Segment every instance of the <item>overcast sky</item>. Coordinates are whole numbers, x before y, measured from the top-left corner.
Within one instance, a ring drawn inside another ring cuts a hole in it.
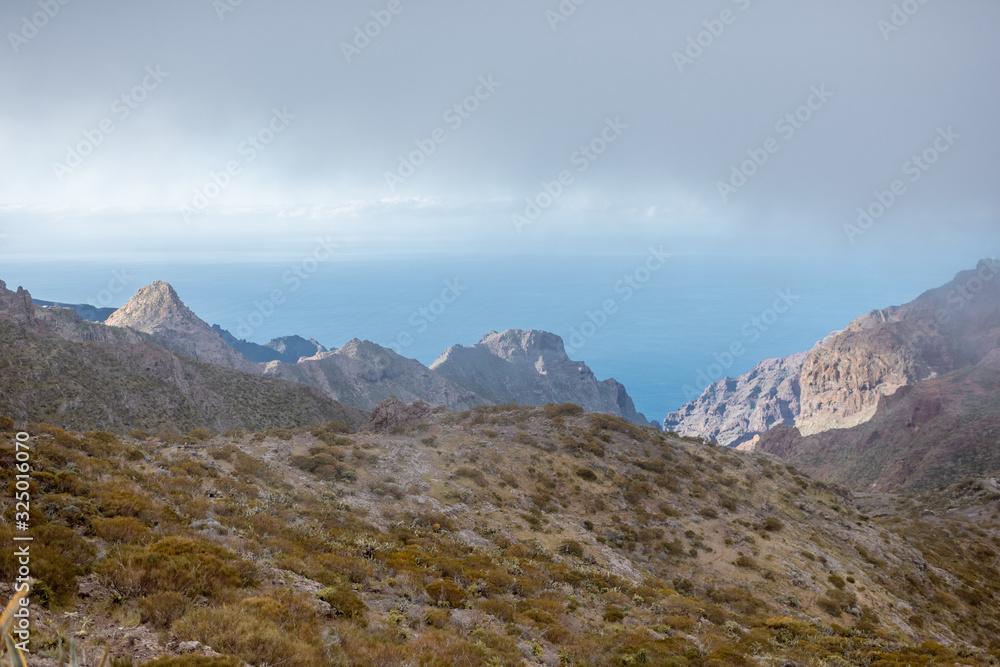
[[[830,2],[588,0],[562,17],[558,0],[453,1],[169,0],[6,0],[0,9],[0,234],[1,256],[167,255],[300,252],[304,240],[323,235],[359,251],[627,252],[656,241],[679,251],[710,248],[857,253],[954,249],[961,253],[994,254],[998,244],[1000,119],[1000,4],[992,0],[940,1],[841,0]],[[859,209],[884,206],[885,214],[851,233]],[[747,164],[745,182],[732,171],[754,155],[764,164]],[[419,150],[412,175],[399,161]],[[908,162],[926,151],[933,164]]]

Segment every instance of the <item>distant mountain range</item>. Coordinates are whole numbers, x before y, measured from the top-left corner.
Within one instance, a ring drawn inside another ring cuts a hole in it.
[[[585,363],[569,360],[561,338],[548,332],[511,330],[500,333],[492,332],[472,347],[454,346],[429,367],[369,341],[351,340],[339,349],[329,350],[316,341],[296,336],[281,337],[263,345],[240,340],[218,325],[210,326],[184,305],[174,288],[160,280],[138,290],[128,303],[109,315],[103,325],[143,334],[146,341],[187,358],[257,376],[270,376],[313,387],[342,405],[369,412],[382,400],[394,397],[407,402],[418,400],[460,411],[477,405],[513,403],[532,405],[567,402],[576,403],[588,411],[613,414],[647,426],[650,422],[637,411],[624,386],[612,379],[599,381]],[[51,313],[85,312],[85,306],[49,307]]]
[[[961,272],[948,284],[924,293],[908,304],[875,311],[860,317],[810,350],[782,359],[764,361],[747,374],[713,383],[701,397],[666,417],[664,429],[776,454],[816,476],[866,489],[928,488],[952,482],[973,471],[1000,468],[1000,263],[985,259],[973,270]]]

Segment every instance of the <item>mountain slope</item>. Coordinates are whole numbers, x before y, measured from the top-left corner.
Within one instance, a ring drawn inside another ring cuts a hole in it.
[[[508,330],[501,333],[491,332],[477,344],[469,347],[455,345],[430,365],[430,369],[459,386],[466,387],[486,402],[494,404],[515,403],[530,405],[570,402],[581,406],[588,411],[614,414],[643,425],[649,424],[646,418],[636,411],[632,400],[623,385],[612,379],[598,381],[587,364],[568,359],[561,337],[547,332],[539,331]]]
[[[275,434],[233,435],[191,444],[69,433],[40,424],[30,425],[36,467],[53,474],[36,474],[32,530],[41,537],[31,546],[36,595],[31,630],[48,640],[33,657],[40,667],[55,663],[56,637],[73,633],[86,652],[141,662],[162,655],[177,655],[172,665],[236,665],[237,660],[201,662],[218,652],[255,666],[393,665],[539,667],[543,665],[741,667],[760,665],[986,666],[1000,658],[1000,576],[996,562],[998,494],[986,479],[927,498],[893,498],[877,519],[865,515],[850,496],[762,456],[690,442],[613,417],[583,414],[566,407],[482,407],[458,415],[415,406],[411,418],[392,429],[348,433],[336,426]],[[0,575],[12,582],[19,563],[0,557]],[[5,448],[0,470],[13,470],[13,451]],[[4,493],[0,508],[13,513],[14,497]],[[936,515],[953,502],[956,512]],[[3,540],[14,531],[0,524]]]
[[[296,424],[313,424],[340,418],[356,424],[363,416],[359,411],[348,409],[308,388],[270,378],[261,378],[175,354],[155,344],[151,336],[127,329],[86,322],[72,310],[36,308],[26,291],[11,292],[0,281],[0,412],[27,421],[44,421],[67,428],[121,431],[127,427],[148,429],[209,427],[214,429],[287,427]]]
[[[961,272],[948,284],[926,292],[907,304],[872,312],[853,321],[844,331],[813,351],[804,362],[800,382],[800,412],[795,424],[805,436],[833,428],[844,428],[863,423],[873,416],[881,397],[893,394],[897,389],[943,373],[974,365],[1000,345],[1000,264],[984,259],[975,270]]]
[[[274,339],[263,345],[258,344],[239,339],[216,323],[211,328],[222,337],[227,344],[251,361],[262,363],[277,361],[294,364],[302,357],[309,357],[328,350],[314,339],[307,340],[299,336],[285,336]]]

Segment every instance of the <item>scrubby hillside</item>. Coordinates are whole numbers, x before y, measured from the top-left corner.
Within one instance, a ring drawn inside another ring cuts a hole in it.
[[[759,665],[993,665],[1000,650],[1000,577],[997,570],[997,494],[966,495],[961,513],[921,512],[921,505],[942,503],[941,498],[879,499],[874,519],[857,510],[848,493],[809,479],[772,459],[677,438],[611,416],[586,414],[572,405],[480,407],[460,414],[394,403],[381,410],[377,428],[355,433],[336,421],[315,429],[215,435],[200,429],[181,437],[114,436],[100,432],[74,434],[38,424],[24,426],[32,434],[35,601],[35,665],[52,665],[58,637],[75,633],[91,654],[108,645],[121,664],[139,664],[158,656],[183,655],[175,664],[236,664],[222,660],[195,662],[195,655],[228,654],[254,665]],[[7,549],[0,556],[5,581],[12,580],[14,563]],[[13,477],[13,448],[2,449],[6,480]],[[12,519],[12,499],[4,497],[6,523]]]

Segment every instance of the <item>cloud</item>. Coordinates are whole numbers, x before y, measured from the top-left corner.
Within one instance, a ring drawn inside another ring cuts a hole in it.
[[[118,0],[97,3],[69,2],[25,43],[0,53],[0,87],[18,92],[0,111],[0,226],[26,246],[75,239],[80,247],[185,247],[192,233],[175,212],[235,161],[240,170],[196,219],[201,239],[223,246],[238,218],[239,239],[269,240],[280,223],[305,233],[330,224],[364,244],[398,233],[400,243],[480,249],[536,248],[570,236],[593,249],[657,235],[677,241],[839,244],[848,253],[841,227],[933,139],[939,127],[952,126],[964,137],[864,241],[888,249],[918,234],[928,247],[947,237],[997,238],[998,196],[995,181],[1000,91],[979,73],[1000,70],[1000,49],[992,32],[1000,7],[986,0],[926,4],[889,35],[879,21],[893,21],[892,3],[846,0],[835,5],[804,3],[777,6],[755,0],[719,1],[685,8],[648,0],[629,3],[589,2],[554,24],[546,11],[558,11],[558,2],[404,3],[387,23],[384,2],[336,4],[299,0],[278,4],[243,2],[220,15],[206,2],[135,3]],[[608,118],[621,118],[630,128],[583,171],[526,235],[515,235],[510,217],[563,170],[574,170],[573,156],[596,140]],[[781,145],[744,185],[723,202],[718,185],[772,137]],[[38,5],[18,0],[0,8],[0,29],[18,34]],[[286,109],[296,117],[249,159],[248,142],[265,137],[275,109]],[[393,190],[385,175],[431,140],[418,168]],[[834,94],[804,122],[794,116],[822,85]],[[54,167],[82,146],[89,153],[61,180]],[[146,235],[122,234],[122,228],[142,223]],[[677,53],[698,56],[678,71]],[[168,74],[152,88],[150,69]],[[483,80],[499,84],[484,95]],[[349,63],[343,45],[355,45]]]

